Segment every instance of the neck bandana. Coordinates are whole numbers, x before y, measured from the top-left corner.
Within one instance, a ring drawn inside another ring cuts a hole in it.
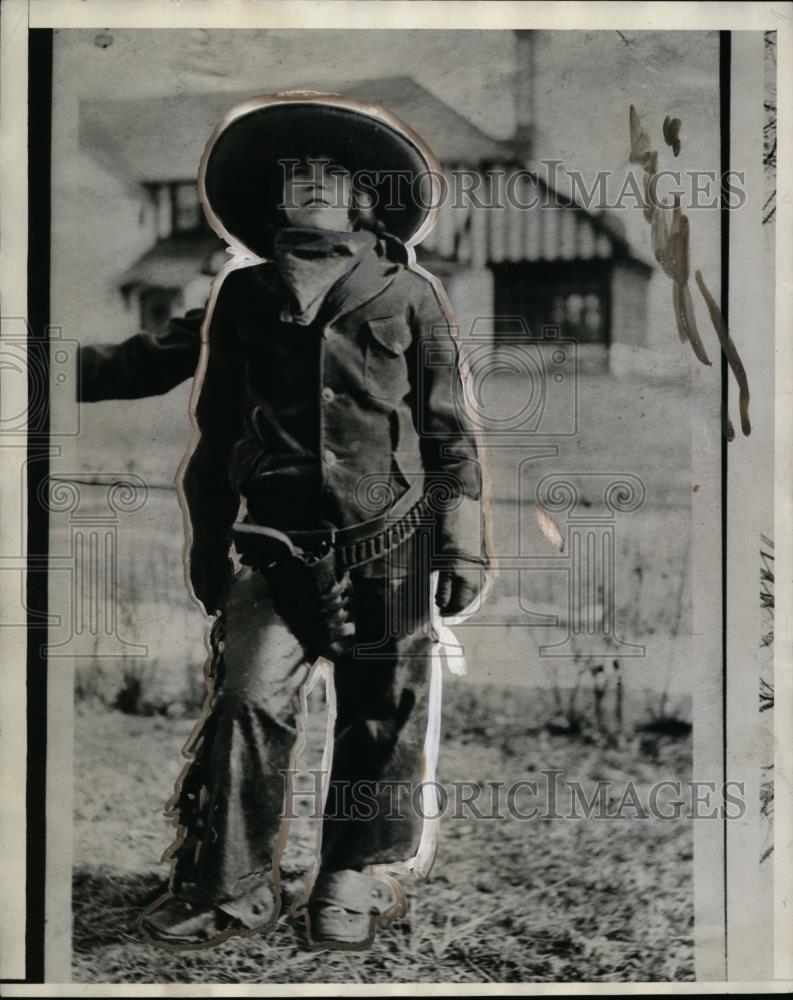
[[[278,271],[290,294],[281,311],[281,321],[307,326],[314,320],[327,294],[334,285],[357,265],[365,254],[374,250],[377,242],[375,235],[369,231],[340,232],[301,227],[286,227],[275,235],[273,258]]]

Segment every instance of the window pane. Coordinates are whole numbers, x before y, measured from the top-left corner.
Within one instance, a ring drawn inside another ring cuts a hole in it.
[[[510,315],[522,317],[528,326],[531,338],[543,337],[543,328],[550,326],[559,327],[562,336],[584,343],[609,343],[607,331],[609,272],[597,262],[598,267],[584,267],[580,261],[573,266],[567,262],[553,262],[544,264],[503,265],[494,268],[496,314],[502,316]],[[496,328],[497,339],[502,331]]]
[[[196,185],[190,182],[177,185],[175,189],[174,222],[174,230],[183,232],[193,230],[199,226],[201,217]]]

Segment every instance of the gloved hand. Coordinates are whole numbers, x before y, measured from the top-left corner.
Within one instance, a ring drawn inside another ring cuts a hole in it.
[[[451,617],[458,614],[473,602],[483,588],[485,577],[484,568],[479,565],[462,563],[451,568],[440,571],[435,600],[442,616]]]
[[[484,542],[480,503],[467,497],[454,497],[448,507],[439,511],[436,520],[435,541],[439,578],[435,601],[443,616],[450,617],[458,614],[474,601],[483,588],[488,560]]]

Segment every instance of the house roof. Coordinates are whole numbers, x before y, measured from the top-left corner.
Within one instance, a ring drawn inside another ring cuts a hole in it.
[[[114,169],[124,172],[128,180],[175,181],[194,177],[206,142],[215,124],[231,107],[252,95],[247,91],[88,101],[82,103],[80,111],[80,145],[91,155],[113,153]],[[511,159],[514,155],[509,144],[489,137],[466,118],[409,76],[398,76],[357,81],[348,85],[319,81],[302,85],[302,89],[316,89],[383,103],[426,140],[441,161],[475,166],[484,161]]]
[[[200,273],[215,273],[211,265],[214,254],[223,251],[223,244],[214,233],[207,231],[199,231],[176,235],[160,240],[134,263],[122,276],[118,283],[123,293],[137,286],[152,286],[169,288],[182,288]]]
[[[195,177],[204,146],[216,122],[234,105],[251,96],[249,91],[85,101],[80,107],[80,143],[84,150],[104,163],[122,179],[132,183],[182,181]],[[484,164],[517,162],[516,148],[509,142],[494,139],[410,76],[364,79],[348,84],[318,80],[303,82],[300,88],[342,93],[370,101],[380,101],[424,137],[443,164],[479,167]],[[628,244],[621,221],[609,212],[592,212],[576,204],[569,191],[559,192],[559,202],[586,216],[595,232],[607,237],[615,253],[649,263],[644,254]],[[541,187],[548,187],[542,171],[538,171]],[[184,261],[180,246],[175,255]],[[173,248],[167,247],[166,257]]]

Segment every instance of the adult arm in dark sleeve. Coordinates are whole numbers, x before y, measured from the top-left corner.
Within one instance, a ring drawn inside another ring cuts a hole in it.
[[[482,477],[474,425],[466,405],[459,363],[459,351],[438,295],[430,282],[425,282],[422,294],[414,310],[413,323],[415,339],[414,419],[420,435],[427,491],[436,508],[434,553],[440,572],[437,603],[446,615],[456,614],[473,601],[483,582],[483,569],[489,565],[482,509]]]
[[[158,334],[140,333],[118,344],[85,345],[80,348],[78,356],[78,382],[77,397],[79,402],[91,402],[113,399],[132,399],[164,394],[194,375],[199,359],[201,344],[201,329],[205,314],[205,309],[192,309],[183,316],[170,319],[164,331]]]

